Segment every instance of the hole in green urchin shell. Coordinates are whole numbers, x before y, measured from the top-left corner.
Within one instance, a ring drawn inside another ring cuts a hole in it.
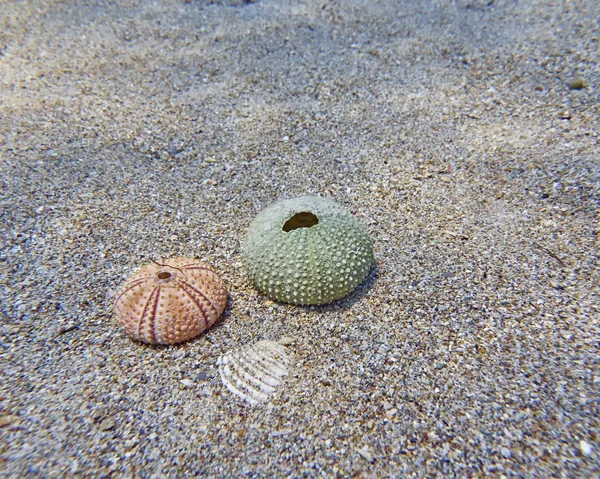
[[[169,279],[172,275],[171,273],[166,271],[162,271],[157,274],[157,277],[162,280],[164,280]]]
[[[311,227],[319,223],[319,219],[313,213],[309,212],[301,212],[294,215],[284,223],[283,227],[283,231],[288,232],[297,229],[302,228],[306,228]]]

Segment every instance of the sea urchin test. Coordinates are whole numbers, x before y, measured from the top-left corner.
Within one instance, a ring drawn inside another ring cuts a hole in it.
[[[227,303],[227,292],[226,287],[213,268],[195,259],[183,258],[175,258],[151,263],[141,269],[124,284],[117,297],[114,308],[117,321],[124,329],[127,335],[142,342],[153,344],[176,344],[195,338],[215,323],[226,307]]]
[[[329,199],[308,196],[280,201],[262,210],[250,225],[243,248],[243,259],[248,273],[258,290],[279,301],[304,305],[328,303],[345,296],[355,289],[366,277],[373,261],[372,243],[365,229],[351,213],[335,202]]]

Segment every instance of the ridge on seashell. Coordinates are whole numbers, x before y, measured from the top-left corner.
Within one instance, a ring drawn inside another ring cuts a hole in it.
[[[234,349],[218,358],[217,363],[223,385],[233,394],[248,402],[252,406],[268,400],[269,396],[273,394],[281,383],[283,377],[288,374],[288,368],[291,364],[291,359],[285,347],[277,342],[263,340],[253,344],[248,344],[238,349]]]
[[[124,329],[127,335],[134,339],[151,344],[176,344],[195,338],[214,324],[227,306],[227,291],[224,284],[213,268],[195,259],[181,257],[148,264],[127,280],[117,295],[114,309],[116,320]]]

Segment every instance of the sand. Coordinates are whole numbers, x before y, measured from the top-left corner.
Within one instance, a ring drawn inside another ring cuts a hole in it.
[[[328,478],[597,477],[600,472],[599,245],[600,172],[599,41],[600,3],[594,0],[275,1],[2,1],[0,8],[0,139],[1,291],[0,476],[5,477],[323,477]],[[347,298],[323,307],[302,307],[275,303],[254,290],[243,268],[240,252],[245,230],[257,213],[275,200],[308,194],[333,198],[355,214],[373,238],[376,263],[366,282]],[[113,296],[128,275],[150,260],[181,255],[199,258],[215,266],[228,287],[231,301],[221,321],[200,338],[180,346],[147,346],[126,338],[112,317]],[[284,338],[292,361],[289,374],[268,402],[252,407],[223,388],[215,362],[226,352],[251,342]]]

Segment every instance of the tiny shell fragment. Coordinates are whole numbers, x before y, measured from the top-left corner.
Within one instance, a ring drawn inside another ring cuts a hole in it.
[[[277,387],[281,383],[282,377],[288,375],[288,366],[292,363],[285,347],[273,341],[260,341],[229,352],[220,357],[217,362],[221,379],[224,385],[230,392],[246,401],[251,405],[255,405],[268,399],[269,395],[275,392]]]

